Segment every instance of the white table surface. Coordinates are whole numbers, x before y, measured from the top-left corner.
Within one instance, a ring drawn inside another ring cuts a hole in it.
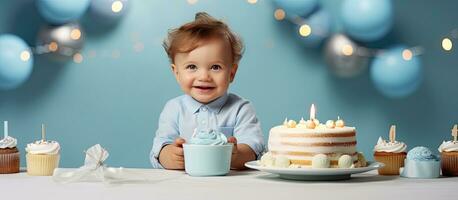
[[[321,182],[293,181],[279,179],[277,175],[256,171],[231,171],[229,175],[217,177],[190,177],[182,171],[176,171],[152,169],[137,169],[147,174],[149,182],[145,183],[109,184],[100,182],[94,183],[71,183],[63,184],[54,182],[51,177],[45,177],[29,176],[24,172],[16,174],[0,174],[0,199],[16,200],[57,199],[62,200],[73,199],[77,200],[92,199],[126,199],[130,200],[143,199],[155,200],[160,199],[228,199],[232,200],[241,199],[258,199],[262,200],[271,199],[279,200],[316,199],[351,200],[361,199],[370,200],[379,199],[383,200],[406,199],[432,199],[436,200],[443,199],[451,200],[458,199],[458,177],[451,178],[425,179],[409,179],[396,176],[378,176],[375,171],[354,175],[350,180]]]

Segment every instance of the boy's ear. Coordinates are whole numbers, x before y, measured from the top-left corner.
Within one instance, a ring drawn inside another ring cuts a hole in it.
[[[175,64],[171,64],[171,68],[172,72],[176,77],[178,73],[178,72],[177,68]]]
[[[230,83],[232,83],[234,79],[238,68],[238,64],[234,64],[231,69],[230,76]]]

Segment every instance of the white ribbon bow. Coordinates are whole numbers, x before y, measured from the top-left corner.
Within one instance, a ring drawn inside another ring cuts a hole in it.
[[[151,181],[148,179],[146,174],[138,170],[118,168],[107,167],[103,162],[108,158],[109,154],[108,151],[103,148],[100,144],[96,144],[88,149],[85,153],[86,153],[84,165],[77,169],[76,170],[72,169],[56,168],[53,174],[53,180],[59,183],[82,182],[97,182],[120,183],[132,183],[147,182]]]

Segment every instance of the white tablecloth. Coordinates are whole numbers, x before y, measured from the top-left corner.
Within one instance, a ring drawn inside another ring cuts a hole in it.
[[[176,171],[149,169],[138,169],[147,174],[151,181],[147,183],[112,184],[99,183],[73,183],[63,184],[55,183],[51,177],[41,177],[29,176],[24,172],[17,174],[0,174],[0,200],[29,200],[44,199],[48,200],[57,199],[62,200],[73,199],[77,200],[92,199],[105,199],[109,200],[122,199],[134,200],[139,199],[155,200],[160,199],[257,199],[264,200],[268,199],[283,200],[312,199],[354,200],[359,199],[372,200],[379,199],[383,200],[408,199],[432,199],[436,200],[443,199],[451,200],[458,199],[458,178],[418,179],[409,179],[396,176],[378,176],[375,171],[365,173],[352,176],[352,179],[344,181],[314,182],[283,180],[272,174],[256,171],[231,171],[228,176],[212,177],[191,177],[181,171]]]

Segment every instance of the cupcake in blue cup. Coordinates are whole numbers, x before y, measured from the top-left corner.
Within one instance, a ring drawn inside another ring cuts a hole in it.
[[[185,163],[185,170],[189,175],[194,176],[213,176],[226,175],[230,169],[233,144],[229,143],[226,136],[222,133],[218,131],[211,129],[196,131],[192,138],[187,143],[183,144],[184,155]]]
[[[405,159],[404,168],[401,168],[401,176],[411,178],[436,178],[440,176],[440,158],[432,153],[428,148],[419,146],[421,147],[416,147],[411,150],[407,153],[407,158]]]

